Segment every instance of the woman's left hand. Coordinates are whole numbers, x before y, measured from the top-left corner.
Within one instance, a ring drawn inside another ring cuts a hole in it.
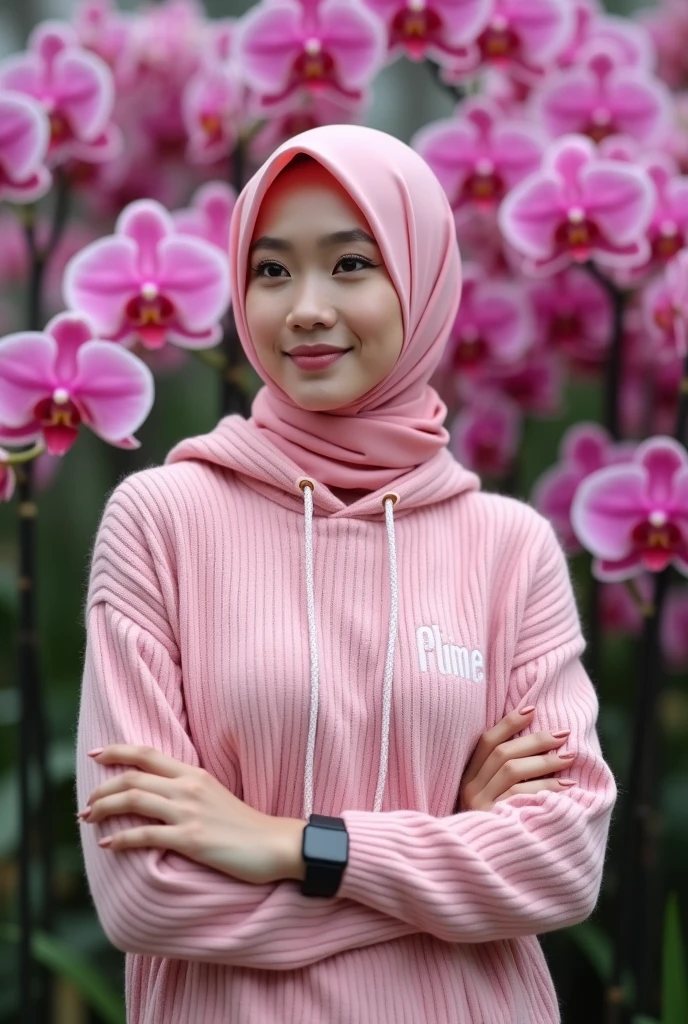
[[[300,842],[305,821],[267,815],[244,803],[204,769],[186,764],[149,747],[126,745],[110,745],[92,758],[100,764],[132,766],[107,780],[93,791],[88,801],[90,813],[79,812],[84,824],[97,824],[112,815],[133,814],[155,819],[164,824],[148,824],[117,833],[100,843],[111,850],[151,847],[171,850],[238,879],[256,884],[269,883],[288,878],[301,879]]]

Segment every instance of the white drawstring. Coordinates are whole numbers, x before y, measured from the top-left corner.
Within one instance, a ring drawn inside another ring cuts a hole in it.
[[[304,783],[303,818],[308,821],[312,812],[314,756],[319,698],[319,668],[315,611],[313,557],[313,482],[305,478],[299,482],[304,495],[305,517],[305,558],[310,666],[311,699]],[[389,758],[389,729],[390,725],[395,648],[398,622],[398,582],[393,507],[398,495],[388,494],[383,497],[387,529],[390,594],[390,607],[388,637],[383,686],[383,707],[378,778],[373,811],[381,811]]]

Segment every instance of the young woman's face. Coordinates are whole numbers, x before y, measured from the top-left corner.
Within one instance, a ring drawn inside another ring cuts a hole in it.
[[[306,164],[285,172],[278,177],[263,199],[253,235],[247,279],[246,320],[261,366],[298,406],[311,411],[335,410],[359,399],[389,374],[400,355],[403,339],[403,322],[399,300],[367,221],[343,187],[319,163]]]

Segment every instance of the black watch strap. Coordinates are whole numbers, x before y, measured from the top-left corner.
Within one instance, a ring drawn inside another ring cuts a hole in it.
[[[345,821],[339,817],[311,814],[308,824],[304,828],[303,835],[302,854],[306,867],[305,876],[301,884],[301,893],[307,896],[334,897],[339,888],[348,859],[349,839]]]

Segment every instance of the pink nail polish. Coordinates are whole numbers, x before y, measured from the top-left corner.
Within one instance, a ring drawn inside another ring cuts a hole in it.
[[[98,748],[95,748],[87,753],[87,756],[92,757],[94,757],[101,753],[105,749],[102,747]]]
[[[520,714],[525,716],[535,710],[535,706],[531,705],[520,709],[519,712]]]
[[[110,845],[112,842],[112,837],[104,837],[98,841],[98,843],[101,847],[105,847]]]
[[[551,733],[552,736],[556,738],[564,738],[570,735],[571,731],[569,728],[565,730],[561,730]]]
[[[571,752],[569,753],[559,754],[560,759],[566,760],[570,760],[574,758],[576,756],[575,752]]]
[[[575,785],[575,782],[573,780],[559,779],[558,781],[560,786],[567,787],[567,788]]]

